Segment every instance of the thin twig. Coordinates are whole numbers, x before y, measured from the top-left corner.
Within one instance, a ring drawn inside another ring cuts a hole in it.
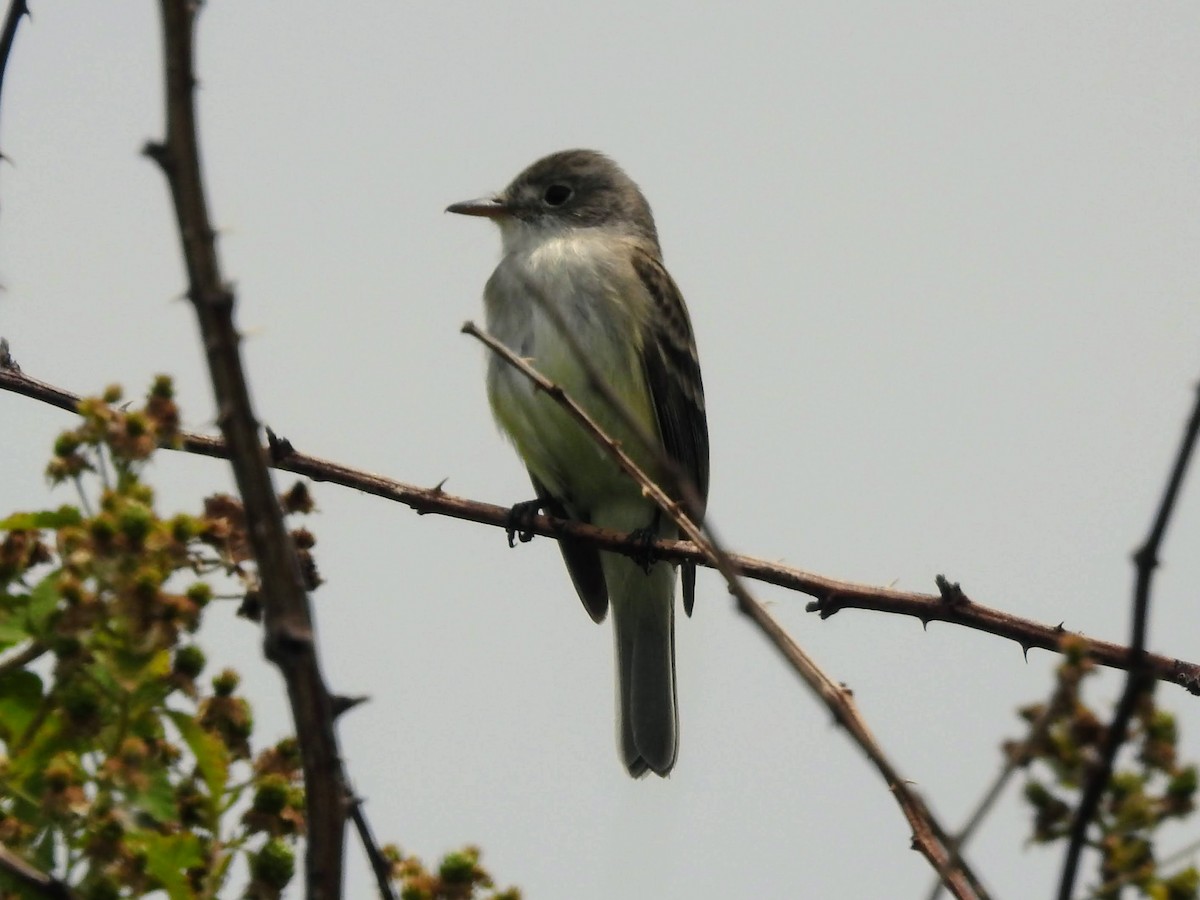
[[[161,167],[170,188],[188,281],[188,296],[196,312],[215,394],[218,418],[247,517],[249,536],[262,586],[265,655],[280,668],[286,683],[303,764],[306,803],[307,849],[305,858],[307,897],[317,900],[332,900],[341,896],[347,792],[333,724],[333,705],[320,669],[310,608],[293,542],[287,532],[265,457],[240,357],[240,336],[233,321],[234,293],[222,275],[204,189],[195,112],[194,27],[199,5],[192,0],[162,0],[166,115],[166,139],[146,145],[144,153]]]
[[[980,800],[967,821],[958,832],[950,836],[951,845],[956,852],[961,852],[992,810],[1014,774],[1028,764],[1033,749],[1044,741],[1048,728],[1057,708],[1056,704],[1061,704],[1062,685],[1058,684],[1050,701],[1031,724],[1026,738],[1014,747],[1006,749],[1005,761],[999,772]],[[938,881],[931,885],[928,900],[937,900],[945,886]]]
[[[350,817],[355,827],[373,872],[380,897],[384,900],[398,900],[392,882],[391,867],[376,841],[365,815],[361,798],[353,797],[350,802]]]
[[[46,653],[49,648],[44,644],[38,641],[32,641],[25,646],[0,660],[0,678],[12,672],[23,669]]]
[[[2,98],[3,84],[16,35],[22,18],[31,15],[26,0],[11,0],[0,35],[0,98]],[[1,159],[4,154],[0,154]]]
[[[729,554],[731,562],[740,575],[818,598],[806,608],[826,618],[843,609],[860,609],[915,618],[925,624],[938,621],[988,633],[1014,641],[1026,652],[1033,647],[1059,653],[1062,639],[1072,634],[1061,625],[1044,624],[957,596],[903,591],[839,580],[749,555]],[[440,486],[426,489],[288,448],[271,456],[269,463],[273,468],[360,491],[405,504],[420,514],[442,515],[504,529],[511,525],[510,509],[446,493]],[[570,537],[591,543],[601,549],[630,555],[651,552],[659,559],[710,565],[699,548],[687,541],[660,540],[632,548],[627,534],[542,515],[530,518],[527,531],[555,539]],[[81,396],[33,378],[14,368],[5,368],[0,359],[0,388],[75,413]],[[1200,664],[1151,653],[1147,658],[1155,678],[1200,694]],[[228,460],[228,446],[219,438],[183,431],[177,451]],[[1089,639],[1088,654],[1098,664],[1117,669],[1129,668],[1129,649],[1121,644]]]
[[[1099,900],[1099,898],[1111,898],[1116,896],[1115,891],[1131,884],[1144,875],[1138,868],[1134,869],[1098,886],[1088,894],[1088,900]],[[1156,868],[1161,871],[1173,864],[1195,854],[1200,848],[1200,841],[1194,841],[1156,861]]]
[[[708,525],[706,534],[688,517],[679,504],[657,485],[601,427],[560,388],[490,335],[468,321],[461,330],[479,340],[511,366],[524,375],[570,414],[668,516],[723,575],[728,587],[738,600],[740,610],[753,620],[806,684],[819,696],[881,774],[913,830],[913,846],[924,855],[957,898],[986,898],[986,893],[965,862],[947,850],[945,833],[918,794],[898,773],[871,734],[854,703],[850,691],[835,683],[793,640],[765,608],[748,592]]]
[[[1127,729],[1139,699],[1152,685],[1152,676],[1145,648],[1153,574],[1158,564],[1158,555],[1200,431],[1200,384],[1196,390],[1196,400],[1148,537],[1134,555],[1135,577],[1130,648],[1131,660],[1124,689],[1107,732],[1102,757],[1087,782],[1072,822],[1070,841],[1065,855],[1058,900],[1071,900],[1079,862],[1088,831],[1112,775],[1116,754],[1126,738]]]
[[[77,900],[77,895],[66,884],[34,867],[4,845],[0,843],[0,869],[21,885],[40,896],[54,900]]]

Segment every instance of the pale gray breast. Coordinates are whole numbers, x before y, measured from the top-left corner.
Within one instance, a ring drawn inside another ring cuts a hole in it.
[[[640,421],[653,422],[641,361],[639,318],[650,311],[650,299],[629,260],[621,237],[596,235],[594,231],[586,236],[546,240],[507,254],[489,280],[485,295],[488,328],[496,337],[557,384],[601,422],[607,432],[630,448],[637,443],[620,416],[615,415],[576,357],[576,345],[585,353],[589,364],[630,407],[629,411]],[[536,469],[557,470],[565,477],[564,466],[577,466],[584,457],[603,454],[575,426],[566,423],[564,413],[525,378],[493,354],[488,364],[488,389],[499,421]],[[558,317],[575,340],[561,339]],[[545,313],[546,304],[552,305],[557,315]]]
[[[575,340],[588,351],[590,357],[609,367],[617,357],[630,358],[631,344],[640,331],[634,322],[649,312],[649,299],[629,260],[623,237],[592,230],[517,244],[501,261],[484,290],[488,330],[521,356],[544,360],[537,368],[553,378],[543,365],[557,367],[570,362],[559,343],[558,317]],[[557,315],[546,315],[540,307],[550,304]]]

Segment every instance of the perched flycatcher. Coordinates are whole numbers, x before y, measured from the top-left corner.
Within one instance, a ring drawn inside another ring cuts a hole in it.
[[[684,300],[664,266],[650,206],[635,183],[611,160],[596,151],[568,150],[536,161],[498,195],[455,204],[447,211],[493,219],[501,230],[503,258],[487,283],[484,295],[488,331],[559,386],[591,415],[655,481],[670,491],[680,472],[695,488],[686,511],[699,522],[703,515],[708,482],[709,450],[703,391],[693,333]],[[650,565],[565,539],[559,544],[574,585],[589,615],[599,623],[612,605],[616,648],[619,750],[631,775],[668,774],[676,762],[678,742],[674,650],[674,566],[663,561]],[[541,507],[551,514],[650,537],[677,538],[677,528],[579,425],[523,375],[492,354],[488,361],[487,390],[493,413],[528,468]],[[578,350],[656,447],[651,448],[595,385]],[[684,606],[689,615],[694,601],[694,568],[684,566]]]

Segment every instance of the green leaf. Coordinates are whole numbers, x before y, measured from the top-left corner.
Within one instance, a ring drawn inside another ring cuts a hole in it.
[[[44,511],[15,513],[4,519],[0,519],[0,531],[54,529],[66,526],[79,524],[82,520],[81,512],[75,507],[65,505],[54,511]]]
[[[160,768],[149,774],[150,782],[146,789],[138,793],[133,799],[135,805],[159,824],[175,824],[178,820],[178,810],[175,800],[175,792],[165,769]]]
[[[58,581],[62,570],[55,570],[40,581],[33,589],[30,594],[26,614],[29,629],[32,634],[40,634],[45,630],[50,617],[57,608],[61,597],[58,587]]]
[[[199,866],[203,861],[199,840],[189,832],[166,835],[149,832],[140,832],[129,836],[129,843],[143,847],[146,852],[146,872],[161,883],[171,900],[192,900],[195,896],[187,877],[186,870]]]
[[[44,788],[44,778],[45,770],[51,759],[60,752],[75,750],[75,742],[64,730],[63,717],[52,715],[41,718],[40,713],[33,721],[37,726],[27,744],[21,747],[19,752],[10,756],[7,773],[12,782],[20,786],[22,791],[33,794],[40,794]],[[24,731],[16,737],[24,737]]]
[[[218,854],[216,860],[208,863],[208,873],[206,881],[213,889],[210,894],[216,897],[216,889],[221,887],[225,882],[230,867],[236,855],[230,852],[223,852]]]
[[[0,736],[6,743],[23,734],[38,712],[43,700],[43,686],[41,678],[35,673],[25,670],[14,670],[0,675]]]
[[[23,613],[29,599],[27,595],[12,595],[0,592],[0,651],[24,642],[31,638]]]
[[[125,687],[112,676],[117,667],[113,659],[113,653],[107,649],[95,648],[93,652],[93,662],[86,667],[87,676],[95,685],[98,692],[109,697],[122,696],[125,692]]]
[[[169,652],[164,650],[149,652],[124,646],[116,646],[96,655],[97,660],[103,660],[113,684],[124,692],[135,694],[140,699],[157,696],[161,698],[171,691],[163,679],[170,672],[171,660]]]
[[[212,815],[216,814],[217,807],[224,794],[228,778],[228,752],[224,744],[214,735],[203,729],[192,716],[182,712],[168,710],[168,715],[195,758],[196,762],[209,794]]]
[[[44,872],[53,872],[57,869],[55,863],[56,857],[56,831],[48,827],[34,846],[34,851],[31,862]]]
[[[15,594],[0,593],[0,650],[33,638],[40,637],[45,631],[52,615],[58,607],[61,597],[58,586],[61,570],[55,570],[45,577],[27,594]]]

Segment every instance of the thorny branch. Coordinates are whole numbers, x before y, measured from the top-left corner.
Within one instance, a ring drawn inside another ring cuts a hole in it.
[[[950,837],[953,848],[961,852],[994,807],[1010,780],[1017,771],[1028,764],[1032,752],[1043,741],[1053,716],[1062,689],[1060,685],[1051,699],[1030,727],[1027,736],[1015,745],[1006,747],[1004,764],[962,827]],[[938,881],[931,886],[928,900],[937,900],[944,888],[942,882]]]
[[[730,561],[740,575],[815,597],[806,609],[826,618],[843,609],[861,609],[916,618],[924,624],[939,621],[988,633],[1014,641],[1026,652],[1033,647],[1058,652],[1061,640],[1070,633],[1061,625],[1048,625],[1014,615],[967,599],[961,592],[946,590],[933,594],[897,590],[839,580],[756,557],[730,553]],[[510,525],[510,509],[448,494],[439,486],[426,489],[297,451],[284,440],[273,446],[270,463],[276,469],[343,486],[407,505],[420,514],[442,515],[501,528]],[[646,552],[642,545],[632,550],[626,534],[567,520],[538,515],[522,525],[532,533],[556,539],[567,536],[590,542],[602,549],[629,554]],[[7,366],[0,355],[0,388],[74,413],[81,396],[21,373],[14,360]],[[1200,695],[1200,664],[1149,653],[1146,659],[1155,679],[1178,685]],[[701,551],[689,541],[658,540],[648,547],[658,558],[709,565]],[[180,451],[216,458],[228,458],[228,447],[222,439],[181,431]],[[1116,643],[1089,639],[1089,655],[1099,664],[1117,669],[1129,668],[1130,649]]]
[[[307,896],[316,900],[334,900],[341,896],[347,793],[334,727],[334,705],[320,670],[310,608],[294,546],[287,532],[264,454],[240,356],[240,337],[233,320],[234,293],[221,274],[202,176],[195,110],[194,27],[199,5],[189,0],[161,0],[165,67],[166,139],[146,144],[144,153],[161,167],[170,188],[188,281],[188,297],[196,312],[215,394],[219,421],[244,507],[262,593],[264,617],[264,648],[267,657],[278,666],[286,683],[303,762],[307,827],[306,878]]]
[[[163,0],[164,35],[167,47],[168,126],[166,142],[148,144],[145,151],[165,172],[174,198],[189,277],[189,296],[197,310],[208,351],[225,441],[185,434],[183,450],[231,459],[247,508],[266,601],[267,651],[286,677],[305,754],[310,819],[309,888],[312,896],[340,896],[341,839],[347,800],[332,724],[331,700],[321,677],[312,638],[312,620],[274,497],[238,356],[238,336],[232,320],[233,295],[221,278],[201,180],[191,94],[194,87],[190,46],[197,6],[184,0]],[[963,625],[1014,640],[1022,646],[1056,650],[1063,631],[955,597],[905,592],[843,582],[749,557],[728,554],[690,522],[677,505],[627,459],[632,473],[693,540],[656,542],[653,550],[663,558],[696,562],[722,570],[741,605],[855,738],[890,785],[914,829],[914,840],[958,896],[983,896],[982,889],[947,844],[947,838],[920,799],[895,772],[857,712],[851,694],[820,670],[740,584],[738,574],[807,593],[817,599],[807,608],[826,618],[845,608],[868,609]],[[1160,546],[1200,429],[1200,395],[1149,538],[1134,556],[1137,570],[1131,646],[1093,641],[1089,650],[1098,663],[1128,670],[1126,687],[1110,727],[1105,756],[1088,785],[1077,813],[1060,889],[1062,900],[1070,897],[1087,828],[1106,785],[1137,699],[1152,679],[1171,681],[1200,694],[1200,666],[1145,652],[1151,584]],[[504,527],[509,510],[450,496],[438,489],[415,488],[289,450],[272,460],[274,467],[404,501],[421,513],[445,514]],[[629,552],[627,535],[539,515],[529,523],[531,531],[553,537],[570,535],[619,552]],[[69,889],[0,849],[0,867],[45,897],[70,897]],[[0,360],[0,386],[73,410],[79,397],[38,382],[31,392],[7,383],[13,375],[27,384],[5,349]],[[464,328],[530,377],[570,412],[586,415],[560,390],[472,325]],[[20,19],[29,13],[26,0],[12,0],[0,34],[0,92]],[[617,457],[622,452],[593,422],[594,436]],[[318,709],[310,737],[318,749],[308,747],[301,721],[309,718]],[[323,778],[330,787],[323,801],[316,783]],[[269,509],[254,500],[269,497]],[[322,831],[330,843],[321,851]]]
[[[349,809],[350,816],[364,848],[376,882],[376,888],[382,900],[399,900],[392,883],[391,867],[375,839],[362,807],[362,799],[352,796]]]
[[[571,415],[644,491],[700,550],[711,565],[721,571],[742,612],[750,616],[803,680],[818,695],[875,766],[884,779],[913,830],[913,847],[925,855],[948,888],[961,900],[987,897],[987,893],[964,860],[949,846],[947,836],[917,792],[899,774],[876,741],[861,716],[848,689],[835,683],[794,641],[762,605],[746,589],[731,562],[709,529],[706,535],[658,485],[646,475],[616,442],[560,388],[490,335],[468,321],[461,330],[482,342],[514,369],[522,373]]]

